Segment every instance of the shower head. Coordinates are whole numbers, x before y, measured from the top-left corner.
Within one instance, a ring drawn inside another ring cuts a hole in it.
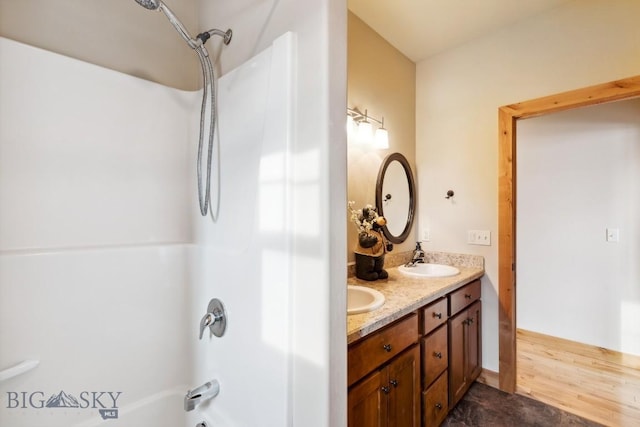
[[[157,0],[134,0],[143,7],[150,10],[154,10],[158,9],[161,3]]]
[[[200,47],[200,42],[193,39],[192,38],[187,30],[177,17],[173,13],[169,7],[159,0],[134,0],[141,6],[149,10],[161,10],[170,22],[192,49],[196,49]]]

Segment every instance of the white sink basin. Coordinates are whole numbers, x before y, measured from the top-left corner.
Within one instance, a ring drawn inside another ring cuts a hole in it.
[[[397,267],[401,273],[409,276],[426,278],[455,276],[460,273],[459,269],[452,266],[440,264],[431,264],[419,263],[412,267],[404,266]]]
[[[350,315],[373,311],[381,307],[385,301],[384,295],[378,291],[367,287],[350,285],[347,288],[347,314]]]

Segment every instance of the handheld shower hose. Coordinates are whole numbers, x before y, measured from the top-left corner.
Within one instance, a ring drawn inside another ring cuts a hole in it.
[[[189,34],[186,28],[167,6],[159,0],[134,0],[148,10],[161,10],[170,22],[186,42],[196,53],[201,64],[203,83],[203,93],[201,107],[199,137],[197,157],[197,177],[199,204],[201,215],[206,216],[211,208],[211,217],[215,222],[216,218],[211,207],[210,185],[213,154],[213,141],[216,124],[216,112],[215,76],[209,55],[204,45],[209,38],[213,35],[221,36],[225,45],[229,44],[233,35],[230,29],[225,32],[217,29],[213,29],[199,34],[194,40]],[[204,145],[204,136],[207,106],[209,106],[209,121],[207,155],[206,179],[203,192],[202,175],[202,160]]]

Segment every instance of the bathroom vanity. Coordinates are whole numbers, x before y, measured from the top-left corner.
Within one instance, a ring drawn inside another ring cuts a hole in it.
[[[385,304],[375,311],[348,316],[348,423],[349,427],[364,426],[439,426],[481,372],[481,323],[480,278],[484,273],[481,256],[462,265],[455,264],[455,260],[447,260],[461,271],[456,276],[436,278],[418,278],[405,276],[395,268],[388,269],[389,278],[383,281],[365,282],[352,277],[347,281],[352,285],[369,286],[383,293],[386,299]]]

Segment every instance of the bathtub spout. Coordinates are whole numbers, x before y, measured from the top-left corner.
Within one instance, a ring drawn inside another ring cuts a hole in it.
[[[203,402],[211,399],[216,396],[219,392],[220,388],[218,380],[212,380],[194,389],[188,391],[184,398],[184,410],[188,412],[192,410],[197,406]]]

